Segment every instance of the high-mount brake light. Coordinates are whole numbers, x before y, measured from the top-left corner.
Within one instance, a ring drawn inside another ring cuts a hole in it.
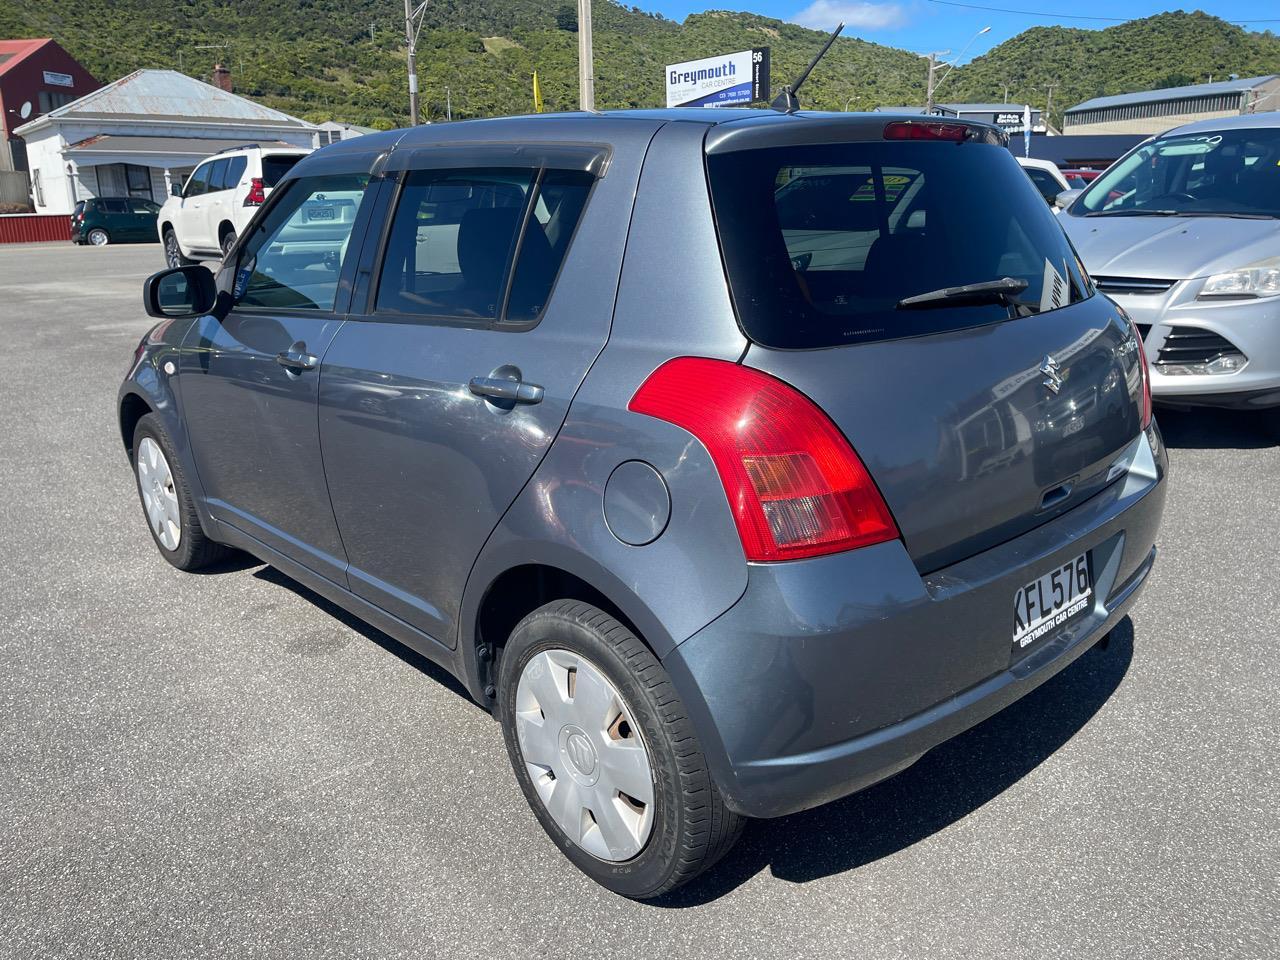
[[[885,125],[883,136],[885,140],[922,140],[964,142],[968,136],[969,128],[963,124],[925,122],[920,121],[893,121]]]
[[[265,196],[263,179],[256,177],[251,179],[250,185],[250,189],[243,202],[243,206],[257,206],[265,203]]]
[[[790,560],[818,556],[897,539],[900,534],[881,494],[850,444],[826,414],[804,394],[770,375],[727,361],[683,356],[664,363],[647,378],[630,401],[628,409],[680,426],[701,441],[711,456],[724,486],[747,559],[756,562]]]

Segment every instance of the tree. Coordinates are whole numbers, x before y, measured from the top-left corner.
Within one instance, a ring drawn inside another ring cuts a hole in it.
[[[577,10],[575,6],[568,4],[563,4],[557,11],[555,15],[555,20],[557,28],[564,31],[577,32],[578,28],[578,23]]]

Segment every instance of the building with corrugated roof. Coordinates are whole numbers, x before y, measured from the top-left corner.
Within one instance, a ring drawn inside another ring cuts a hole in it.
[[[14,132],[25,140],[36,211],[43,214],[71,214],[77,201],[100,196],[136,196],[163,202],[174,184],[180,184],[201,160],[224,149],[247,144],[313,147],[318,129],[310,123],[172,70],[139,70],[19,127]]]
[[[1280,75],[1267,75],[1250,78],[1233,78],[1225,81],[1098,97],[1073,106],[1065,112],[1063,133],[1068,134],[1130,134],[1153,135],[1189,122],[1280,109]]]

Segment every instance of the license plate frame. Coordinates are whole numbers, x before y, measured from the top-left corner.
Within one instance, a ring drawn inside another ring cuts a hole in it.
[[[1094,581],[1091,551],[1084,551],[1067,562],[1057,565],[1016,589],[1013,597],[1014,615],[1012,646],[1015,654],[1023,651],[1092,608]]]

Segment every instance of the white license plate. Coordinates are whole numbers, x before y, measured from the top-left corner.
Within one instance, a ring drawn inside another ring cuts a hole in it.
[[[1092,595],[1091,574],[1087,552],[1048,572],[1017,590],[1014,597],[1014,620],[1013,643],[1015,650],[1026,647],[1089,608]]]
[[[336,215],[333,207],[317,207],[309,210],[308,215],[308,220],[334,220]]]

